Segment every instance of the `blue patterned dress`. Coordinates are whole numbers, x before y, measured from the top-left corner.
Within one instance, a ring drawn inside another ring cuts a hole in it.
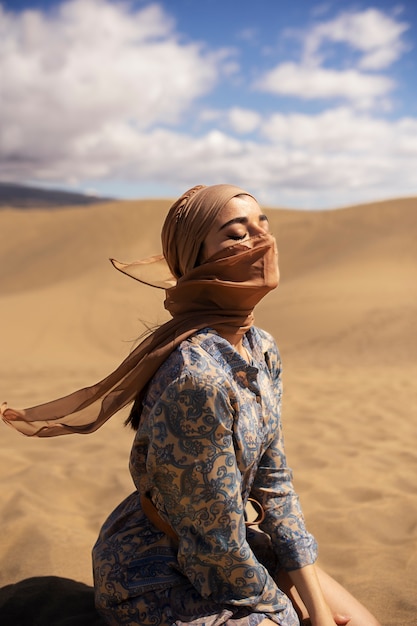
[[[130,469],[136,490],[120,504],[105,522],[93,551],[96,605],[108,623],[116,625],[191,626],[256,626],[266,617],[283,626],[298,626],[299,622],[291,603],[274,581],[280,569],[296,569],[315,562],[317,554],[316,541],[306,530],[284,451],[280,414],[281,396],[281,364],[275,342],[268,333],[254,327],[244,336],[244,344],[253,359],[249,365],[228,342],[211,329],[200,331],[184,342],[169,356],[150,383],[140,423],[131,452]],[[139,494],[149,495],[161,518],[173,528],[178,537],[178,543],[153,525],[142,512]],[[262,503],[266,516],[259,528],[245,526],[245,506],[249,496]]]

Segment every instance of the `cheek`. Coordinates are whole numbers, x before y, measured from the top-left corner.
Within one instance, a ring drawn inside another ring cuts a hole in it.
[[[201,245],[197,261],[197,266],[203,263],[217,252],[219,251],[219,248],[213,240],[209,236]]]
[[[197,259],[196,266],[203,264],[205,262],[212,256],[219,251],[219,247],[208,237],[201,245]]]

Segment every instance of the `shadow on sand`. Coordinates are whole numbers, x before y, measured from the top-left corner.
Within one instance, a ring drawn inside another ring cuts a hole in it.
[[[94,588],[79,582],[64,578],[52,576],[29,578],[0,588],[0,626],[105,626],[105,623],[97,612],[94,605]]]

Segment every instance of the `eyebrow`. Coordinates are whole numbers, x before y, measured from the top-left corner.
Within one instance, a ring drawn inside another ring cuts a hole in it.
[[[237,217],[230,220],[224,224],[220,227],[218,232],[222,231],[224,229],[233,224],[247,224],[249,220],[248,219],[247,217]],[[268,217],[264,214],[260,214],[262,215],[259,215],[259,221],[268,221]]]

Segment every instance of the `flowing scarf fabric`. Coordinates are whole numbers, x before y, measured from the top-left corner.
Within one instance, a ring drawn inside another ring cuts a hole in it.
[[[166,289],[165,307],[172,314],[172,319],[160,327],[140,344],[111,374],[91,387],[78,390],[71,394],[44,404],[22,410],[12,409],[3,404],[1,410],[3,420],[26,436],[48,437],[74,433],[90,433],[95,431],[115,413],[138,397],[157,370],[172,351],[185,339],[203,327],[210,327],[219,331],[244,334],[253,323],[253,309],[263,296],[278,285],[277,251],[275,240],[270,234],[259,235],[225,249],[200,266],[193,267],[197,259],[199,247],[194,244],[191,255],[188,247],[186,262],[177,252],[185,246],[175,248],[173,241],[178,235],[178,229],[170,232],[171,221],[178,218],[178,205],[174,216],[168,214],[163,242],[164,254],[169,267],[174,275],[182,272],[176,283]],[[247,193],[228,184],[211,187],[198,187],[191,199],[197,199],[199,194],[206,192],[204,200],[213,209],[207,189],[218,202],[218,211],[230,198]],[[115,264],[118,268],[135,277],[135,265]],[[205,212],[200,207],[198,211],[206,216],[211,212]],[[210,217],[206,221],[205,230],[209,229]],[[199,242],[204,239],[204,227]],[[201,220],[196,227],[201,228]]]

